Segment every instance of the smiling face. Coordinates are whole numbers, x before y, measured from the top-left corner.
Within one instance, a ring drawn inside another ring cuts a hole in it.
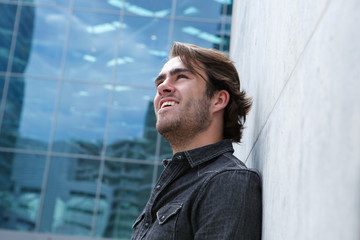
[[[154,107],[157,120],[156,127],[160,134],[162,134],[171,144],[175,141],[183,141],[194,136],[199,133],[207,129],[211,122],[209,111],[210,99],[205,95],[206,86],[206,82],[202,77],[197,74],[193,73],[185,67],[178,57],[176,57],[169,60],[164,66],[156,80],[157,93],[154,100]],[[202,76],[206,76],[204,72],[200,70],[199,72]]]

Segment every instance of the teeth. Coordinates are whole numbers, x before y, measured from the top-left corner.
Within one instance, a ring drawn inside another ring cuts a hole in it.
[[[166,106],[174,106],[176,103],[172,101],[168,101],[164,102],[161,106],[161,108],[164,108]]]

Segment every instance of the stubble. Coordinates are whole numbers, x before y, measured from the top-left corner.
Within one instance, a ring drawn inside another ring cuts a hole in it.
[[[187,142],[193,139],[195,136],[204,131],[210,126],[211,122],[209,110],[210,104],[210,100],[206,95],[202,99],[194,101],[188,101],[184,107],[174,114],[169,112],[168,116],[161,116],[162,120],[157,119],[156,127],[158,131],[170,144],[174,148],[181,148],[181,146],[186,146]]]

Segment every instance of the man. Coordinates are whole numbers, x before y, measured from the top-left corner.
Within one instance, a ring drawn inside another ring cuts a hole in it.
[[[169,142],[173,150],[173,159],[163,161],[165,168],[160,177],[143,212],[135,222],[133,240],[145,239],[150,240],[186,240],[191,239],[202,240],[237,239],[246,240],[261,239],[262,204],[261,195],[261,181],[257,172],[246,168],[244,164],[233,155],[232,142],[240,142],[244,123],[251,106],[251,102],[240,89],[239,77],[233,64],[225,55],[217,51],[201,48],[190,44],[174,43],[170,55],[170,59],[164,66],[156,79],[156,85],[157,93],[154,100],[154,106],[157,120],[156,128]]]

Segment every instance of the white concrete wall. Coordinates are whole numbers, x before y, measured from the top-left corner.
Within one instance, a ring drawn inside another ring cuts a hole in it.
[[[254,100],[253,108],[247,122],[242,144],[235,146],[237,156],[246,162],[248,166],[258,168],[263,176],[263,240],[360,240],[360,234],[360,0],[341,1],[337,0],[312,0],[290,1],[283,0],[265,1],[254,0],[248,1],[234,0],[231,47],[230,54],[235,63],[240,75],[242,86]]]

